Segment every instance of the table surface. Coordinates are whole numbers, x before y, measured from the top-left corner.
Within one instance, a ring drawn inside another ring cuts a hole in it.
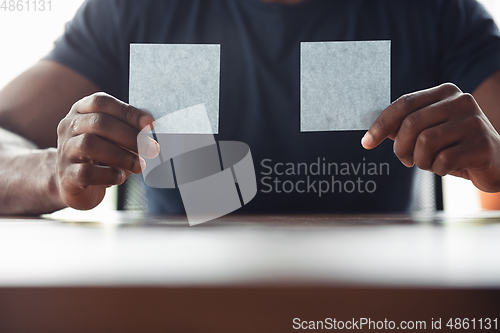
[[[138,286],[182,287],[297,285],[407,287],[500,288],[500,216],[498,212],[464,216],[449,216],[442,214],[422,216],[388,215],[304,215],[246,216],[230,215],[192,228],[183,217],[144,217],[137,213],[117,212],[95,216],[62,211],[40,218],[0,217],[0,287],[47,286]]]

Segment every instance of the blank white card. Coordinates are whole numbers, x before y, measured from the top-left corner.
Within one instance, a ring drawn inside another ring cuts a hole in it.
[[[301,42],[301,131],[331,131],[354,130],[367,130],[380,113],[390,104],[390,75],[391,41],[349,41],[345,42]]]

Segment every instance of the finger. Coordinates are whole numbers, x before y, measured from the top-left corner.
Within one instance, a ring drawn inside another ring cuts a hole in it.
[[[145,112],[138,109],[115,98],[110,95],[103,93],[96,93],[80,100],[74,106],[77,112],[82,114],[89,113],[106,113],[140,130],[148,126],[153,127],[154,125],[154,120],[152,116]]]
[[[78,121],[75,131],[76,135],[87,133],[94,134],[104,138],[135,153],[139,153],[148,158],[153,158],[157,156],[160,149],[158,143],[151,138],[145,135],[140,135],[140,131],[136,128],[128,124],[118,120],[114,117],[108,114],[102,113],[92,113],[90,114],[83,114]]]
[[[411,113],[455,94],[460,93],[460,90],[454,84],[444,84],[439,86],[401,96],[382,112],[371,126],[362,139],[361,143],[365,149],[373,149],[383,141],[386,137],[394,138],[404,119]]]
[[[487,134],[485,128],[487,120],[480,117],[471,117],[463,121],[466,125],[462,125],[463,131],[469,131],[465,134],[468,140],[463,140],[458,144],[448,149],[442,150],[436,157],[431,170],[441,175],[463,173],[466,171],[466,176],[474,182],[472,175],[469,170],[477,170],[496,169],[499,167],[492,164],[492,158],[496,153],[497,139]]]
[[[137,155],[104,139],[97,135],[85,133],[70,139],[67,144],[67,149],[70,151],[69,156],[70,161],[78,163],[83,162],[90,162],[94,164],[109,166],[129,171],[133,173],[140,173],[144,169],[145,163],[143,159]]]
[[[465,170],[481,167],[485,164],[484,159],[484,153],[481,147],[476,144],[472,144],[468,142],[463,142],[442,151],[437,155],[432,166],[432,172],[442,176],[449,174],[462,176],[465,173],[469,173]]]
[[[394,139],[394,152],[404,165],[408,167],[413,166],[414,162],[413,156],[418,136],[425,130],[444,123],[450,119],[451,114],[455,108],[454,103],[450,103],[449,100],[444,100],[425,107],[410,114],[404,119]],[[442,136],[449,135],[445,131]],[[437,131],[441,133],[443,131],[439,130]]]
[[[124,171],[116,168],[105,166],[100,166],[89,163],[76,163],[69,166],[66,170],[62,185],[71,192],[71,188],[85,189],[89,186],[95,186],[100,185],[104,186],[111,185],[118,185],[123,183],[126,179],[126,175]]]
[[[420,169],[425,170],[432,171],[433,164],[437,155],[442,151],[458,144],[468,135],[468,130],[465,129],[461,130],[456,130],[462,128],[463,128],[463,122],[452,121],[454,122],[446,122],[437,126],[422,131],[417,138],[413,155],[414,162]]]

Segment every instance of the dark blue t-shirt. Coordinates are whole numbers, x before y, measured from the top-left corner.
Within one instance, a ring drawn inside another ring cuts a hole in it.
[[[194,43],[221,44],[220,117],[218,140],[236,140],[245,142],[250,146],[256,170],[258,189],[256,197],[239,212],[388,212],[405,211],[409,205],[413,171],[403,166],[392,153],[392,141],[388,140],[372,151],[365,151],[360,144],[363,131],[325,132],[300,133],[300,42],[329,41],[391,40],[392,100],[403,94],[431,87],[444,82],[453,82],[466,92],[471,92],[487,77],[500,69],[500,35],[490,16],[475,0],[308,0],[296,5],[271,4],[256,0],[167,0],[163,1],[89,0],[84,3],[48,57],[73,69],[92,81],[101,89],[124,101],[128,101],[129,43]],[[149,207],[153,213],[180,213],[183,209],[178,190],[148,189]],[[319,194],[320,181],[329,182],[329,193]],[[319,176],[316,168],[315,163],[319,163]]]

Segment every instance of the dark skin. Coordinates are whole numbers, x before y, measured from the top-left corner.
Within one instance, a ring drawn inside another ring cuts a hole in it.
[[[123,183],[131,173],[140,173],[144,161],[137,153],[139,148],[150,158],[158,155],[159,149],[158,143],[144,137],[138,148],[137,140],[139,131],[146,126],[153,126],[154,119],[148,114],[106,94],[97,92],[98,88],[84,77],[61,65],[50,61],[41,61],[7,85],[0,93],[0,126],[19,135],[18,144],[0,143],[0,170],[7,170],[0,173],[0,214],[39,214],[54,211],[68,206],[79,209],[90,209],[96,206],[102,201],[107,187]],[[22,138],[28,139],[41,149],[23,148]],[[17,96],[25,96],[22,100]]]
[[[145,161],[136,153],[146,151],[145,158],[157,155],[160,147],[154,142],[142,140],[138,149],[136,140],[140,129],[148,125],[153,126],[153,119],[146,113],[99,91],[98,87],[84,77],[70,69],[51,61],[40,61],[6,86],[0,93],[0,127],[16,134],[16,140],[0,140],[0,214],[39,214],[54,211],[68,206],[80,209],[91,209],[101,202],[107,187],[123,183],[131,173],[141,173],[141,165]],[[496,130],[500,129],[500,71],[485,80],[471,95],[462,93],[455,85],[447,84],[401,97],[384,110],[368,131],[362,143],[366,149],[373,149],[386,138],[394,140],[394,152],[405,166],[414,165],[441,175],[449,174],[471,180],[479,189],[490,192],[500,192],[500,137]],[[303,0],[262,0],[267,2],[295,4]],[[35,144],[38,148],[26,147],[27,140]]]
[[[367,149],[373,149],[386,138],[394,139],[394,153],[407,168],[415,165],[421,169],[430,171],[442,176],[451,175],[471,180],[478,189],[487,192],[500,192],[500,136],[482,110],[473,95],[463,93],[455,85],[448,83],[429,89],[405,95],[393,102],[376,120],[362,139],[362,145]],[[499,104],[493,105],[495,87],[499,88],[500,75],[497,73],[482,84],[475,92],[480,101],[484,100],[486,109],[496,113],[492,119],[497,118]],[[490,91],[489,95],[485,90]]]
[[[57,130],[58,138],[57,161],[57,174],[61,196],[64,203],[71,207],[79,209],[90,209],[98,205],[104,197],[106,187],[123,183],[131,173],[140,174],[145,166],[145,160],[138,155],[138,151],[145,152],[145,158],[153,158],[159,154],[159,145],[153,140],[143,135],[142,147],[138,147],[139,132],[144,128],[153,124],[153,118],[149,115],[104,93],[96,93],[75,103],[68,114],[59,124]]]

